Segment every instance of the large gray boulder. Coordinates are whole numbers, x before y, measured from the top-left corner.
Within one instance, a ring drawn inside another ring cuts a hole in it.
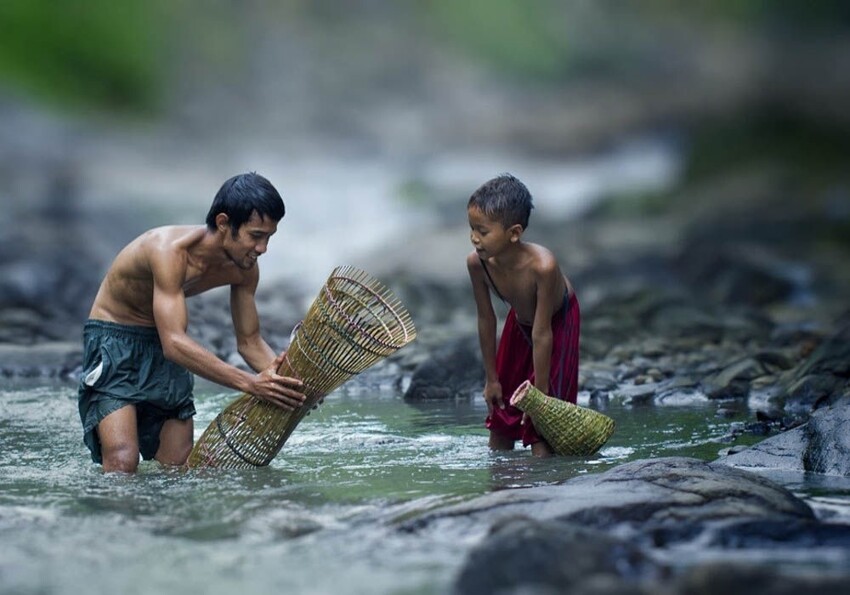
[[[469,535],[502,523],[519,515],[537,519],[575,522],[587,528],[609,531],[655,546],[693,540],[711,525],[756,519],[781,518],[788,520],[815,520],[812,509],[786,489],[759,475],[725,465],[681,457],[670,457],[626,463],[603,473],[580,476],[559,485],[495,492],[409,520],[402,527],[408,531],[436,530]]]
[[[771,470],[801,472],[850,477],[850,394],[841,399],[832,406],[819,409],[813,413],[806,424],[765,440],[745,450],[720,457],[717,463],[740,468],[759,470]]]

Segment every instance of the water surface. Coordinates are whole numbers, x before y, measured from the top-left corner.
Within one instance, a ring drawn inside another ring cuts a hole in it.
[[[581,474],[598,472],[632,459],[677,455],[714,459],[721,448],[757,439],[744,435],[729,441],[730,428],[742,418],[715,416],[716,405],[709,402],[676,406],[634,408],[613,401],[605,411],[619,423],[615,435],[596,457],[534,459],[527,449],[493,455],[487,448],[483,401],[462,400],[413,406],[404,402],[397,388],[353,382],[328,397],[325,403],[302,422],[270,467],[246,471],[167,471],[145,461],[135,476],[104,475],[91,461],[82,441],[73,386],[17,383],[0,391],[0,585],[3,593],[190,593],[247,595],[274,592],[321,593],[444,593],[474,539],[420,537],[393,529],[399,521],[434,508],[492,491],[555,483]],[[236,394],[199,382],[195,438]],[[847,494],[812,486],[813,496],[845,510]],[[795,487],[803,494],[808,489],[805,481]]]

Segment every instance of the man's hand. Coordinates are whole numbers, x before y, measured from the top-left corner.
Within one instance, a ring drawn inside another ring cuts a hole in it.
[[[484,389],[484,398],[488,408],[488,413],[492,413],[495,407],[501,409],[505,408],[502,395],[502,389],[501,384],[497,381],[492,382],[486,382]]]
[[[304,394],[300,391],[303,387],[303,382],[296,378],[278,375],[277,371],[284,361],[286,353],[282,352],[266,369],[255,376],[251,394],[276,406],[291,411],[302,405],[306,398]]]

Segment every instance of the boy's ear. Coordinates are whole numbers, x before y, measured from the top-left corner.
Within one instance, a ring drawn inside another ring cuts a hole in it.
[[[508,228],[508,232],[510,236],[510,241],[515,243],[519,241],[524,230],[521,224],[515,224]]]

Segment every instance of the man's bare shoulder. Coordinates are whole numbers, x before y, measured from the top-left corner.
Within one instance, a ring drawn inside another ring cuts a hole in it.
[[[202,226],[178,225],[171,225],[153,228],[143,233],[134,240],[128,247],[133,246],[137,249],[146,250],[160,250],[177,252],[186,250],[203,237],[205,228]]]

